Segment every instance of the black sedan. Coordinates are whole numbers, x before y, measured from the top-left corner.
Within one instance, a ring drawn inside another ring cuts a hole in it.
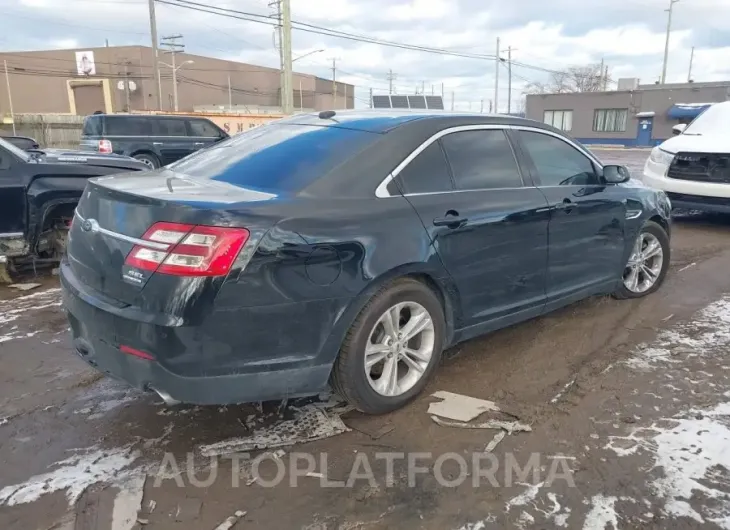
[[[379,414],[402,406],[421,391],[439,363],[444,347],[540,315],[592,295],[611,293],[620,298],[638,298],[659,289],[669,266],[670,205],[665,195],[632,181],[623,166],[604,166],[589,152],[557,130],[537,122],[509,117],[439,113],[328,112],[287,119],[251,130],[155,172],[91,179],[77,209],[60,275],[77,354],[99,370],[160,395],[164,400],[206,404],[236,403],[315,394],[330,384],[360,410]]]

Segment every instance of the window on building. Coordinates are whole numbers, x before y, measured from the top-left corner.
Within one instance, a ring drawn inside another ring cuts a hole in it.
[[[515,188],[522,187],[522,179],[511,147],[503,130],[475,130],[452,133],[443,137],[441,141],[451,167],[456,188],[462,190]]]
[[[594,113],[593,131],[598,132],[622,132],[626,131],[628,115],[628,109],[597,109]]]
[[[561,130],[568,131],[572,131],[572,124],[573,110],[548,110],[544,112],[544,123],[545,123]]]

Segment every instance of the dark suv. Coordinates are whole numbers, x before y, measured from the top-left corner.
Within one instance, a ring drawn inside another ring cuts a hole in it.
[[[227,138],[228,134],[206,118],[183,116],[149,115],[115,115],[97,114],[85,118],[80,145],[81,150],[127,155],[139,160],[152,168],[157,168],[178,160],[200,149]]]

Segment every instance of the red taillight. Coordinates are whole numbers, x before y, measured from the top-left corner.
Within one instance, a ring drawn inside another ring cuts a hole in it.
[[[243,228],[231,228],[158,222],[146,231],[141,239],[158,244],[149,246],[141,244],[134,247],[125,260],[125,264],[144,270],[165,274],[183,276],[223,276],[229,272],[237,256],[249,237],[249,231]]]
[[[146,360],[154,360],[153,356],[147,353],[125,345],[120,345],[119,350],[124,353]]]
[[[98,141],[98,152],[100,153],[109,154],[113,152],[113,147],[111,141],[103,139]]]

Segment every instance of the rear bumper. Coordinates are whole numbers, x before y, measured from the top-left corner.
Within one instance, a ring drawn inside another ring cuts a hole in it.
[[[65,261],[60,272],[64,308],[67,312],[71,326],[75,351],[88,364],[106,374],[145,391],[155,390],[179,402],[206,405],[264,401],[316,394],[326,388],[332,364],[327,355],[307,355],[299,352],[262,362],[261,356],[237,349],[241,344],[226,345],[211,339],[201,327],[194,328],[163,325],[127,318],[79,284]],[[120,351],[120,345],[129,346],[154,356],[151,361]],[[163,346],[169,349],[179,347],[181,351],[162,351]],[[234,349],[234,359],[224,353]],[[244,326],[240,326],[243,336],[247,331]],[[245,320],[246,314],[239,316]]]

